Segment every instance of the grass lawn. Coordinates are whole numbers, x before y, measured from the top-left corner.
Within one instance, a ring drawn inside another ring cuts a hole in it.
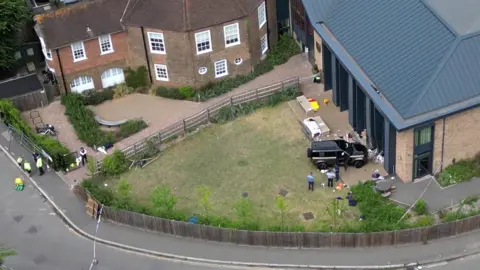
[[[332,212],[332,201],[338,196],[345,196],[345,191],[335,193],[330,189],[321,188],[322,176],[305,156],[309,143],[301,131],[300,126],[286,102],[275,107],[262,109],[253,114],[222,125],[214,125],[206,128],[167,149],[160,158],[145,168],[128,172],[120,177],[126,180],[132,185],[132,195],[135,200],[150,205],[149,195],[156,185],[167,184],[178,198],[176,208],[193,213],[202,213],[199,203],[199,196],[196,191],[199,186],[204,185],[210,189],[213,207],[211,214],[235,219],[236,215],[233,206],[242,196],[246,191],[254,206],[253,216],[265,226],[279,225],[279,213],[275,206],[275,198],[282,189],[288,191],[286,198],[288,205],[288,216],[286,225],[303,224],[308,230],[327,230],[333,222]],[[357,207],[348,207],[344,199],[340,204],[342,215],[336,215],[337,224],[348,223],[352,225],[357,223],[359,212]],[[311,170],[316,177],[316,189],[313,193],[307,190],[306,176]],[[312,212],[316,219],[307,221],[302,217],[304,212]],[[110,179],[110,186],[114,186],[121,179]]]
[[[480,153],[474,156],[474,158],[457,161],[457,162],[446,167],[444,171],[439,175],[438,180],[439,184],[444,187],[462,182],[469,181],[475,177],[480,177]]]

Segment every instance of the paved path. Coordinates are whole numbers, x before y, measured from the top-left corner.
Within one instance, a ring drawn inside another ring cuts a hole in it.
[[[451,262],[434,266],[427,268],[423,268],[426,270],[426,269],[439,270],[475,270],[479,269],[480,261],[480,255],[474,255],[476,256],[466,257],[466,258]]]
[[[98,236],[104,239],[136,247],[160,252],[193,257],[229,261],[264,263],[289,264],[332,265],[374,265],[394,263],[403,263],[441,257],[453,253],[461,253],[468,250],[480,249],[480,233],[474,233],[452,239],[442,240],[431,243],[426,247],[422,245],[415,245],[400,247],[387,247],[367,249],[326,249],[318,250],[310,249],[306,250],[294,249],[252,247],[239,246],[227,244],[214,243],[147,232],[123,226],[116,225],[103,221]],[[96,222],[86,215],[83,203],[71,192],[69,188],[55,172],[49,172],[41,178],[34,173],[34,179],[64,211],[67,216],[79,227],[88,233],[93,234]],[[12,141],[11,146],[11,151],[16,157],[20,154],[28,155],[25,149]],[[8,143],[4,137],[0,135],[0,144],[8,147]],[[5,127],[0,123],[0,130]]]
[[[480,179],[473,179],[472,181],[464,182],[444,188],[439,185],[435,179],[427,178],[427,179],[414,183],[404,183],[398,182],[395,184],[397,187],[397,191],[392,195],[392,199],[407,205],[412,205],[422,194],[425,191],[422,197],[426,202],[429,212],[435,212],[441,209],[453,206],[461,202],[465,198],[469,196],[476,196],[480,195]]]
[[[28,182],[25,191],[19,192],[13,189],[13,178],[21,173],[18,168],[0,150],[0,169],[1,173],[0,190],[0,243],[15,250],[19,255],[7,258],[5,263],[9,267],[16,270],[76,270],[89,269],[93,256],[93,246],[92,242],[71,232],[55,214],[50,207],[33,187]],[[96,250],[99,263],[91,270],[129,270],[133,269],[150,270],[166,269],[165,270],[221,270],[221,267],[204,266],[173,262],[152,257],[148,257],[101,245],[97,245]]]

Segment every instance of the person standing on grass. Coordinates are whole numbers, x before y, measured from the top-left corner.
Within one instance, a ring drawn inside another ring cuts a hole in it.
[[[308,190],[314,191],[314,182],[315,180],[312,172],[310,172],[307,177],[308,186]]]
[[[43,167],[43,161],[41,157],[38,157],[36,161],[36,165],[39,171],[41,177],[44,173],[45,173]]]
[[[87,160],[87,151],[82,147],[81,147],[79,152],[81,159],[82,166],[85,166],[85,163],[89,162]]]
[[[333,185],[333,181],[335,177],[335,174],[331,171],[333,170],[330,170],[326,173],[328,181],[328,185],[326,186],[331,187],[335,186]]]
[[[340,168],[338,163],[336,163],[334,168],[335,174],[335,178],[336,182],[338,182],[340,178],[340,171],[339,167]]]

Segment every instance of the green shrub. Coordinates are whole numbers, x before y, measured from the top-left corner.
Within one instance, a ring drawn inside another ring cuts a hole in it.
[[[161,87],[156,88],[156,95],[162,97],[171,99],[175,99],[182,100],[186,98],[180,93],[180,92],[178,88],[174,88],[159,86]]]
[[[105,176],[115,176],[120,174],[128,170],[128,166],[126,158],[123,152],[119,151],[120,150],[116,150],[110,155],[108,155],[104,158],[102,167],[102,171]]]
[[[14,106],[12,102],[8,100],[2,99],[0,102],[0,111],[4,113],[4,120],[6,124],[11,126],[21,132],[51,156],[53,160],[52,166],[55,171],[68,169],[68,165],[75,160],[69,149],[64,146],[58,141],[53,138],[39,135],[35,134],[27,123],[23,119],[19,110]]]
[[[114,93],[113,98],[120,98],[129,94],[133,93],[134,91],[134,89],[133,88],[128,86],[125,84],[120,84],[116,86],[115,86],[113,90]]]
[[[142,120],[130,120],[120,125],[120,129],[119,134],[121,138],[126,138],[146,128],[147,126],[146,122]]]
[[[114,92],[113,88],[105,88],[107,89],[99,90],[89,90],[82,92],[84,102],[83,102],[85,106],[92,105],[98,105],[108,100],[112,100],[114,96]]]
[[[427,213],[427,206],[425,201],[421,199],[422,200],[418,200],[414,207],[414,211],[419,215],[423,215]]]
[[[441,186],[446,186],[451,185],[462,182],[471,180],[474,177],[480,177],[480,157],[478,154],[475,158],[458,161],[454,164],[447,166],[443,172],[438,176],[438,181]]]
[[[125,71],[126,75],[125,80],[127,86],[133,88],[134,90],[147,87],[148,83],[147,79],[148,73],[148,72],[145,66],[141,66],[136,69],[127,68]]]
[[[351,187],[351,190],[355,199],[357,200],[359,209],[364,218],[358,231],[369,232],[396,230],[407,227],[404,219],[400,220],[404,213],[404,209],[403,209],[387,199],[383,198],[379,193],[373,190],[373,183],[366,184],[359,184]]]
[[[62,96],[61,102],[66,108],[66,114],[68,117],[70,122],[73,126],[79,139],[84,142],[88,145],[92,147],[95,145],[102,145],[106,143],[111,143],[115,142],[114,138],[113,133],[109,132],[105,132],[101,130],[99,125],[94,118],[94,113],[84,105],[83,97],[81,94],[71,93],[71,94]]]
[[[224,123],[235,119],[242,116],[248,115],[254,112],[258,109],[265,106],[274,106],[279,104],[279,103],[293,99],[299,95],[299,90],[295,87],[290,87],[283,89],[279,92],[272,95],[266,100],[262,101],[254,101],[233,106],[229,106],[221,108],[218,113],[215,117],[215,121],[219,123]]]
[[[424,216],[420,216],[409,226],[415,228],[432,226],[434,224],[434,220],[433,216],[429,215],[422,215]]]
[[[183,86],[179,88],[179,91],[182,96],[187,99],[189,99],[193,97],[195,93],[193,87],[191,86]]]

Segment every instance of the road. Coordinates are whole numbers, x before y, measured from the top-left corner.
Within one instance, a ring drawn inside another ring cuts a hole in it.
[[[480,255],[474,255],[476,256],[472,256],[461,259],[441,265],[434,266],[430,267],[426,267],[423,269],[440,270],[473,270],[480,269],[479,264],[480,266]]]
[[[64,224],[53,212],[50,207],[40,195],[38,191],[34,190],[31,184],[26,181],[27,187],[22,193],[13,189],[13,180],[16,176],[21,175],[17,167],[0,150],[0,243],[15,250],[19,255],[6,259],[6,265],[15,270],[88,270],[92,260],[93,254],[93,243],[77,235],[68,228]],[[97,245],[97,257],[100,263],[92,268],[95,270],[129,270],[133,269],[152,270],[222,270],[218,267],[194,265],[183,262],[175,262],[131,253],[101,245]]]

